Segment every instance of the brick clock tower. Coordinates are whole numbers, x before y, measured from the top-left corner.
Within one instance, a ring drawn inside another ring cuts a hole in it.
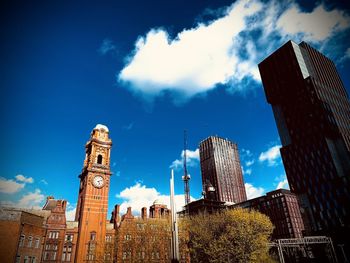
[[[83,167],[82,172],[79,176],[80,180],[80,186],[75,221],[79,221],[79,234],[78,238],[75,262],[91,262],[103,258],[105,238],[106,234],[106,226],[108,206],[108,198],[110,179],[111,174],[110,167],[110,154],[112,142],[109,136],[109,131],[106,126],[99,124],[92,131],[90,140],[86,144],[86,154]]]

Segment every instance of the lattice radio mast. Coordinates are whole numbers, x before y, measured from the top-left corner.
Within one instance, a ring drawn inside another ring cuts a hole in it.
[[[186,206],[189,202],[190,204],[190,187],[189,185],[190,175],[188,175],[187,168],[187,132],[188,131],[184,130],[184,157],[183,162],[184,176],[183,174],[182,179],[184,182],[184,188],[185,200],[185,204]]]

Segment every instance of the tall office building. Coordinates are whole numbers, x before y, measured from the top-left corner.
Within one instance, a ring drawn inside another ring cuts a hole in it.
[[[323,233],[338,236],[349,231],[350,194],[350,105],[348,96],[334,64],[331,60],[304,42],[299,44],[289,41],[259,64],[259,68],[267,100],[272,106],[282,144],[281,153],[291,191],[298,195],[304,212],[308,219],[306,227],[314,233]]]
[[[211,136],[200,143],[200,161],[202,177],[203,188],[206,198],[222,202],[230,202],[237,203],[245,201],[247,199],[243,179],[237,145],[229,140],[215,136]]]

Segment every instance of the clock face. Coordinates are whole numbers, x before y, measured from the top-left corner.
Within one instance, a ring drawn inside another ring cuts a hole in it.
[[[97,177],[96,175],[93,179],[93,185],[96,187],[101,188],[104,184],[104,180],[102,176],[97,175]]]

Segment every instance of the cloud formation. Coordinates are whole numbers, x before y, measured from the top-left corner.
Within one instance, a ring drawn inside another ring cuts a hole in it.
[[[22,196],[22,197],[19,201],[16,206],[23,208],[28,208],[41,209],[43,204],[44,199],[45,201],[45,196],[42,194],[40,189],[35,189],[35,191],[34,192],[30,192]]]
[[[141,209],[143,207],[147,207],[147,211],[155,200],[159,200],[161,203],[166,204],[169,209],[170,207],[170,196],[161,194],[154,188],[150,188],[145,185],[142,185],[139,181],[133,186],[126,188],[115,196],[123,201],[120,205],[120,210],[121,214],[125,213],[128,207],[132,207],[132,212],[133,210],[134,215],[140,215]],[[185,203],[184,196],[183,194],[179,195],[175,195],[175,199],[176,207],[177,211],[181,211]],[[195,200],[192,196],[190,200]]]
[[[281,175],[276,177],[275,180],[277,183],[278,181],[276,188],[277,189],[283,188],[284,189],[290,189],[289,186],[289,184],[285,174],[283,174]],[[276,185],[275,183],[274,185]]]
[[[326,39],[331,35],[337,33],[346,29],[349,27],[350,20],[349,15],[341,11],[337,10],[327,10],[323,4],[319,5],[311,12],[304,12],[300,9],[298,5],[294,3],[280,17],[277,22],[277,27],[287,36],[291,37],[295,36],[299,34],[303,34],[303,40],[311,42],[318,42],[322,41]]]
[[[242,171],[243,175],[251,175],[252,171],[253,170],[249,168],[245,170],[242,166]]]
[[[35,180],[31,177],[25,177],[24,175],[18,174],[19,175],[15,175],[17,176],[15,177],[17,181],[23,182],[26,183],[33,183],[34,181]]]
[[[225,84],[231,92],[246,90],[251,85],[244,85],[245,81],[261,82],[257,66],[260,61],[284,42],[290,39],[297,41],[306,40],[317,46],[327,42],[332,36],[343,32],[350,28],[350,20],[349,15],[336,9],[327,10],[323,4],[319,4],[310,12],[303,11],[297,4],[292,1],[285,2],[273,1],[264,2],[259,0],[239,0],[230,6],[217,12],[217,18],[211,21],[198,23],[195,27],[183,30],[173,37],[163,28],[153,28],[144,36],[139,36],[132,53],[128,57],[126,65],[118,74],[118,80],[135,93],[141,95],[145,98],[153,98],[161,95],[166,91],[171,91],[174,96],[181,97],[185,100],[197,94],[204,93],[215,88],[219,84]]]
[[[45,196],[42,194],[40,189],[35,189],[35,191],[33,192],[29,192],[25,194],[21,197],[19,201],[15,202],[11,201],[1,201],[1,206],[8,206],[22,208],[41,209],[42,209],[44,200],[45,200]]]
[[[113,43],[112,40],[108,39],[104,39],[101,45],[98,50],[98,53],[102,54],[100,55],[105,55],[110,52],[114,52],[116,51],[116,47]]]
[[[66,213],[66,220],[69,221],[73,221],[75,220],[76,208],[72,208],[74,209],[67,210]]]
[[[281,189],[281,188],[285,189],[289,189],[289,185],[287,179],[283,179],[285,180],[279,182],[276,188],[277,189]]]
[[[199,150],[197,147],[197,149],[193,151],[191,150],[186,150],[186,165],[192,167],[197,165],[199,161],[200,157],[199,156]],[[183,167],[184,157],[184,150],[182,150],[181,154],[181,158],[179,159],[174,160],[170,166],[171,169],[177,170],[181,169]]]
[[[262,187],[255,187],[251,184],[249,183],[245,183],[245,187],[248,201],[250,199],[252,199],[263,195],[265,191]]]
[[[26,183],[19,183],[12,179],[8,179],[1,177],[0,178],[0,193],[4,193],[9,194],[15,193],[19,191],[24,188],[25,184]]]
[[[259,157],[259,161],[262,162],[267,162],[268,164],[268,166],[274,166],[279,164],[280,157],[280,151],[281,145],[276,145],[274,146],[273,146],[266,151],[261,153]]]

